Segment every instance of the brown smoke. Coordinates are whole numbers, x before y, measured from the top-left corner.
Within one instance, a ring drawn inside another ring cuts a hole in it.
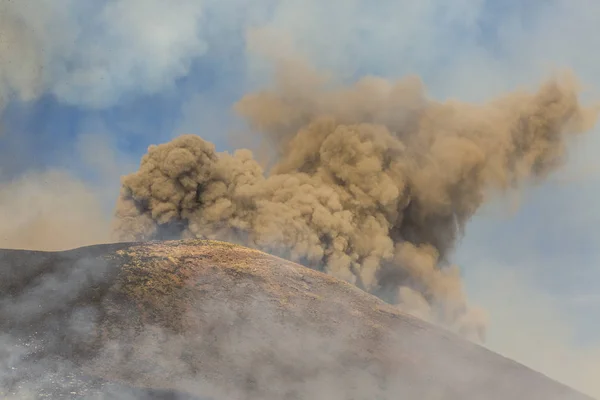
[[[43,172],[30,172],[12,181],[0,181],[0,248],[12,248],[42,250],[64,250],[87,245],[106,242],[110,233],[110,223],[100,203],[101,192],[61,170],[48,170]]]
[[[292,64],[281,69],[274,89],[244,96],[235,108],[248,121],[253,132],[260,132],[277,151],[274,167],[266,175],[249,150],[238,150],[234,154],[216,153],[213,145],[194,135],[181,136],[168,143],[150,147],[137,172],[124,177],[116,211],[115,232],[120,241],[170,237],[214,238],[243,243],[333,274],[412,312],[470,335],[483,336],[483,318],[467,305],[458,269],[449,264],[449,256],[468,221],[493,192],[504,191],[545,177],[563,163],[566,138],[593,127],[597,112],[582,108],[578,100],[578,89],[570,75],[545,82],[536,93],[515,92],[481,105],[455,101],[439,102],[427,98],[421,81],[413,76],[393,83],[374,77],[366,77],[350,87],[338,87],[312,71]]]

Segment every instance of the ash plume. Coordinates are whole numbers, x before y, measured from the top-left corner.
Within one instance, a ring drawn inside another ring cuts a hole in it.
[[[354,284],[410,312],[442,324],[473,338],[484,340],[485,314],[469,305],[462,288],[459,270],[449,258],[469,219],[492,196],[544,178],[564,162],[567,139],[594,126],[597,110],[584,108],[578,101],[578,86],[569,74],[544,82],[536,92],[517,91],[478,105],[454,101],[438,102],[427,97],[422,82],[415,76],[393,82],[369,76],[346,88],[303,66],[292,62],[279,69],[275,85],[269,89],[244,96],[234,107],[248,122],[251,131],[260,134],[276,155],[270,169],[266,172],[249,150],[239,150],[232,154],[215,152],[215,146],[195,135],[185,135],[149,149],[136,172],[124,177],[115,213],[114,232],[117,240],[192,237],[226,240],[254,247],[326,272]]]
[[[159,1],[112,1],[100,2],[85,0],[24,0],[20,1],[0,0],[0,107],[11,100],[28,101],[37,99],[44,95],[51,95],[63,103],[88,108],[104,108],[118,104],[123,98],[144,94],[155,94],[171,87],[175,80],[188,74],[193,60],[205,54],[209,46],[201,32],[205,3],[187,0],[169,4]],[[159,40],[153,39],[159,29],[162,33]]]

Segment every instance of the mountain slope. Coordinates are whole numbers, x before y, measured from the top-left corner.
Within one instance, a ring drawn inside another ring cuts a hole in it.
[[[32,393],[54,393],[53,397],[92,398],[111,384],[109,398],[168,398],[184,392],[197,399],[432,399],[440,400],[499,399],[582,400],[586,397],[523,366],[399,311],[357,288],[326,275],[261,252],[222,242],[190,240],[100,245],[63,252],[0,251],[0,345],[0,381],[4,397],[13,392],[22,397]],[[149,390],[167,390],[171,394],[152,394]]]

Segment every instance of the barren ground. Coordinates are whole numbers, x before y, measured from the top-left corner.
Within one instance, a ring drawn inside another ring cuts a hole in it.
[[[519,364],[406,314],[353,286],[316,271],[254,250],[222,242],[190,240],[100,245],[63,252],[0,250],[0,392],[3,398],[47,397],[52,398],[171,398],[224,399],[336,399],[536,400],[583,400],[588,398]]]

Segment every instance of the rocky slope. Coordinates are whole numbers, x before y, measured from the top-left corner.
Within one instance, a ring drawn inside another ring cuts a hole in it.
[[[3,398],[85,398],[262,399],[372,399],[467,400],[472,399],[583,400],[588,398],[523,366],[397,310],[357,288],[326,275],[261,252],[221,242],[192,240],[102,245],[63,252],[0,251],[0,391]]]

